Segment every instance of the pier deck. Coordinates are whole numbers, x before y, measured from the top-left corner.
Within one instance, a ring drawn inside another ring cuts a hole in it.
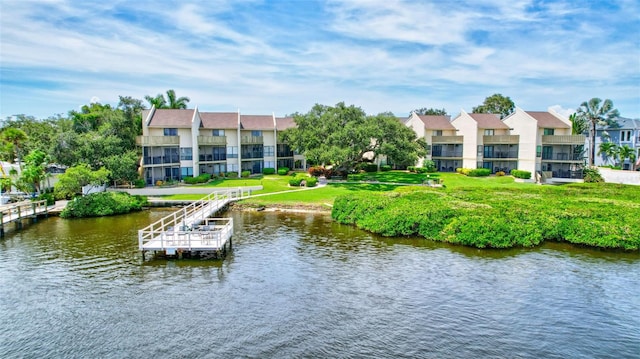
[[[178,210],[171,214],[166,216],[138,232],[139,248],[142,252],[148,251],[163,252],[168,255],[180,254],[184,252],[201,251],[219,252],[224,251],[233,233],[233,220],[229,218],[210,218],[230,202],[240,199],[248,195],[249,191],[239,188],[220,192],[214,192],[191,204]]]
[[[4,226],[12,222],[17,222],[19,229],[22,225],[22,219],[34,219],[39,216],[48,214],[48,209],[46,204],[46,200],[40,200],[38,201],[24,201],[0,206],[0,236],[4,236]]]

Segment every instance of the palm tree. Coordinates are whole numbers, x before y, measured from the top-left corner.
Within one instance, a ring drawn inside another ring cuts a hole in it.
[[[610,142],[601,142],[599,148],[598,155],[603,155],[608,159],[613,159],[613,163],[612,163],[615,167],[615,163],[618,156],[619,152],[618,146],[614,143]]]
[[[619,156],[622,163],[627,157],[630,161],[631,165],[631,171],[635,170],[635,162],[636,158],[634,149],[625,144],[625,145],[619,148]]]
[[[173,109],[186,109],[187,107],[187,103],[191,100],[187,97],[181,97],[177,98],[174,90],[172,89],[171,89],[167,91],[168,104],[168,108]]]
[[[599,98],[592,98],[591,100],[583,102],[577,110],[577,117],[580,118],[589,125],[589,141],[590,145],[589,158],[589,165],[594,166],[595,150],[596,125],[602,125],[611,124],[614,118],[619,116],[618,110],[613,108],[613,103],[610,99],[605,99],[604,102]]]
[[[588,131],[588,123],[586,122],[584,118],[578,117],[576,113],[574,113],[569,116],[569,119],[572,124],[572,135],[579,135],[583,134]]]
[[[159,94],[154,97],[149,96],[145,96],[145,98],[149,103],[157,109],[187,109],[187,103],[191,100],[187,97],[181,97],[177,98],[175,91],[171,89],[166,92],[167,96],[166,100],[163,94]]]
[[[10,127],[5,129],[2,133],[2,139],[7,142],[12,144],[14,148],[15,154],[15,158],[17,158],[19,166],[21,167],[20,154],[20,144],[27,140],[27,135],[23,130],[16,128]],[[13,162],[13,157],[10,161]]]

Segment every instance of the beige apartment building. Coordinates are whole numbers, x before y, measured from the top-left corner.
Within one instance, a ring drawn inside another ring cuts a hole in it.
[[[266,168],[275,168],[286,167],[292,169],[305,168],[306,164],[303,156],[295,155],[293,151],[280,137],[279,133],[295,125],[293,118],[277,118],[273,115],[244,115],[239,112],[201,112],[197,109],[157,109],[153,108],[142,112],[143,126],[143,134],[137,138],[137,142],[142,148],[142,174],[147,184],[152,185],[159,181],[178,180],[188,176],[197,176],[204,173],[213,174],[248,171],[252,173],[260,173]]]

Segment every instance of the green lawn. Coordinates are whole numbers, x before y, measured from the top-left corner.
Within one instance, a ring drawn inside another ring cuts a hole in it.
[[[301,191],[294,191],[300,189],[295,187],[289,187],[288,182],[291,176],[269,175],[258,178],[216,180],[200,186],[213,189],[227,187],[263,186],[263,190],[253,192],[252,194],[262,194],[275,193],[271,195],[252,198],[242,201],[247,204],[264,205],[285,204],[289,205],[300,204],[331,204],[338,195],[360,191],[382,192],[395,190],[399,187],[406,187],[405,184],[414,185],[422,184],[426,178],[440,178],[446,187],[440,190],[446,191],[453,188],[466,187],[475,187],[498,188],[532,186],[533,184],[515,182],[513,177],[508,176],[500,177],[468,177],[455,173],[441,173],[421,174],[411,173],[404,171],[390,171],[366,174],[368,178],[385,184],[366,182],[358,183],[346,182],[331,183],[325,187]],[[203,195],[171,195],[162,198],[169,200],[199,200]],[[388,184],[397,182],[399,185]]]

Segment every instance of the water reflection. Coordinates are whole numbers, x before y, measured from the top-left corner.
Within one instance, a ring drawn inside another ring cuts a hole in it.
[[[640,253],[612,253],[551,243],[536,248],[501,251],[479,250],[412,238],[393,239],[380,237],[332,222],[328,216],[284,213],[227,213],[235,219],[234,250],[223,260],[190,260],[142,259],[137,249],[137,231],[167,213],[159,211],[148,211],[128,216],[77,220],[50,218],[0,240],[0,349],[5,357],[278,357],[525,357],[635,357],[640,349],[640,318],[629,313],[640,313]]]

